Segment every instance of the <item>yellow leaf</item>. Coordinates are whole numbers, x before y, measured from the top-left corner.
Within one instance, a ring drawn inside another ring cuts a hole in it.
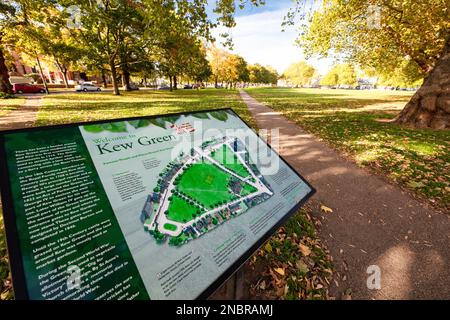
[[[309,256],[311,254],[311,250],[308,246],[301,244],[299,244],[299,248],[303,255],[305,256]]]
[[[279,274],[283,276],[285,275],[285,272],[283,268],[275,268],[274,270]]]
[[[271,247],[270,243],[267,243],[265,246],[265,250],[269,253],[273,252],[272,251],[272,245]]]
[[[321,210],[326,213],[332,213],[333,211],[332,209],[322,204],[320,207]]]

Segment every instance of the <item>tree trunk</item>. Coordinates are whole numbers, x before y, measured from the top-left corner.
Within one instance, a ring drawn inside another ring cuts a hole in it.
[[[69,88],[67,73],[69,71],[66,69],[64,69],[62,73],[63,75],[63,80],[66,88]]]
[[[448,38],[444,50],[434,67],[425,79],[423,84],[406,105],[399,115],[394,120],[395,123],[402,124],[417,128],[450,129],[450,38]]]
[[[127,60],[122,59],[121,61],[122,77],[122,85],[125,91],[131,91],[130,78],[130,74],[128,64],[126,61]]]
[[[173,91],[173,77],[171,76],[169,76],[170,86],[170,91]]]
[[[123,86],[126,91],[131,91],[130,80],[130,75],[128,71],[127,71],[122,74],[122,80]]]
[[[176,74],[174,77],[173,75],[173,79],[174,85],[173,83],[174,90],[177,90],[178,84],[178,80]]]
[[[107,86],[107,82],[106,77],[105,70],[102,69],[101,72],[102,80],[104,89],[105,88],[106,90]]]
[[[9,77],[8,69],[7,68],[5,62],[4,54],[2,49],[0,46],[0,92],[2,92],[12,94],[12,85],[10,84]]]
[[[69,88],[68,81],[67,72],[68,72],[67,68],[63,67],[63,66],[59,61],[55,59],[56,64],[59,70],[63,76],[63,80],[64,82],[65,88]]]
[[[43,72],[40,61],[38,56],[36,56],[36,59],[37,63],[40,73],[41,79],[42,77],[43,84],[45,88],[46,93],[49,94],[49,91],[48,87],[47,82],[43,73]]]
[[[110,61],[110,65],[112,81],[113,87],[114,95],[120,95],[117,78],[117,72],[114,61]]]

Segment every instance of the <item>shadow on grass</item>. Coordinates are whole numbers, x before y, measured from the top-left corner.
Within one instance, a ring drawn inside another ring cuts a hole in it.
[[[37,124],[42,125],[68,123],[106,119],[153,115],[223,108],[232,108],[242,117],[253,126],[255,125],[245,105],[241,100],[236,90],[226,90],[207,89],[203,90],[178,90],[173,92],[151,91],[126,92],[119,96],[107,93],[89,94],[64,94],[46,97],[44,104],[39,113]]]

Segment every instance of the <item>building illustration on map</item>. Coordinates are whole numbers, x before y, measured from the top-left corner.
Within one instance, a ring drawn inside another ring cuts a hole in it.
[[[146,200],[140,215],[140,219],[146,231],[160,244],[168,242],[171,246],[180,246],[203,235],[225,223],[232,218],[243,214],[251,208],[257,206],[273,196],[273,191],[254,163],[250,159],[249,153],[242,141],[235,137],[217,137],[204,142],[201,146],[192,148],[188,154],[181,152],[178,157],[169,163],[159,175],[156,187]]]

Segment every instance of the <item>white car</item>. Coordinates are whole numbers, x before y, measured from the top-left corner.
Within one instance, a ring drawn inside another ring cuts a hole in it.
[[[101,88],[91,83],[88,83],[86,82],[79,85],[75,86],[75,90],[78,92],[84,91],[82,92],[95,91],[101,91]]]

